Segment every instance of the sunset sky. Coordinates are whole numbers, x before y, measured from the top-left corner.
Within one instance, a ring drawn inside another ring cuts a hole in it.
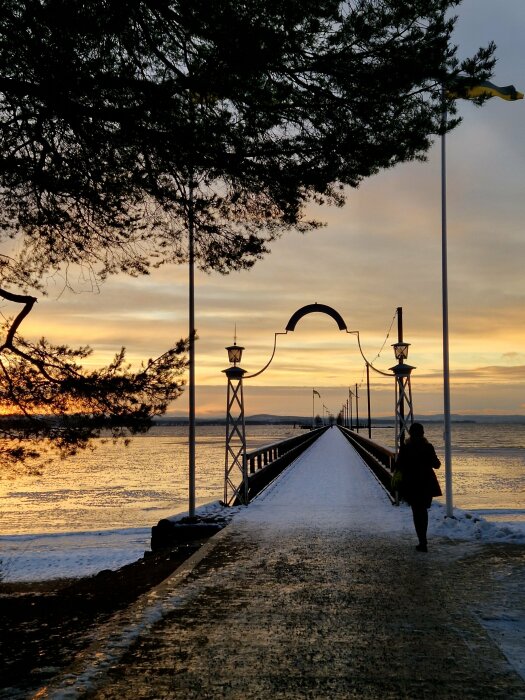
[[[304,235],[292,232],[272,245],[272,253],[251,270],[224,277],[197,273],[196,294],[198,417],[224,415],[226,346],[232,342],[236,323],[238,343],[246,348],[242,365],[249,372],[257,371],[270,359],[275,331],[283,331],[291,315],[301,306],[315,302],[331,305],[343,316],[349,329],[360,331],[363,349],[370,361],[377,357],[398,306],[403,307],[405,339],[411,343],[409,363],[416,366],[412,381],[416,414],[442,413],[441,245],[439,144],[435,144],[427,163],[406,164],[368,180],[356,191],[350,191],[345,208],[316,210],[316,215],[328,224],[324,229]],[[525,101],[507,102],[494,97],[482,109],[464,101],[459,108],[464,121],[447,139],[450,337],[453,413],[525,413]],[[114,277],[93,294],[78,280],[79,293],[62,292],[60,280],[49,280],[49,296],[41,301],[22,329],[29,336],[45,334],[50,340],[94,347],[93,364],[104,364],[124,344],[133,362],[160,354],[187,332],[187,270],[173,265],[142,279]],[[332,318],[315,313],[300,321],[295,332],[279,337],[276,358],[267,372],[245,384],[246,414],[266,413],[311,415],[313,386],[322,394],[316,409],[321,414],[323,403],[336,414],[348,395],[348,388],[364,380],[364,365],[353,336],[339,331]],[[467,0],[460,6],[456,37],[461,59],[493,39],[499,48],[493,83],[525,89],[525,3],[521,0]],[[372,413],[376,415],[393,415],[394,387],[391,379],[372,374]],[[395,324],[376,365],[383,370],[395,364],[390,344],[397,340]],[[187,411],[184,397],[171,406],[172,414]]]

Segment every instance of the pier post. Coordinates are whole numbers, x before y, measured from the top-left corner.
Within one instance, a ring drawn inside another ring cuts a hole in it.
[[[355,390],[356,410],[356,432],[359,433],[359,413],[358,402],[359,398],[358,391],[358,385],[356,382],[355,386]]]
[[[415,368],[407,364],[402,363],[392,368],[395,376],[396,386],[395,397],[396,456],[404,442],[405,435],[413,421],[413,408],[410,377],[411,371]]]
[[[226,430],[225,470],[224,491],[224,504],[230,505],[237,500],[243,504],[248,504],[248,476],[246,454],[246,444],[245,421],[243,387],[243,377],[246,371],[237,365],[241,358],[243,349],[235,344],[227,348],[230,362],[234,365],[224,370],[228,381],[227,395]]]
[[[389,369],[394,373],[396,382],[395,399],[395,448],[396,456],[400,448],[404,443],[405,433],[413,422],[413,410],[410,374],[415,367],[404,363],[408,356],[408,351],[410,344],[403,341],[403,331],[402,308],[398,306],[397,310],[398,322],[398,342],[392,345],[398,364]]]
[[[370,384],[370,367],[368,361],[366,364],[367,392],[367,398],[368,420],[367,418],[368,436],[370,440],[372,438],[371,413],[371,407]]]

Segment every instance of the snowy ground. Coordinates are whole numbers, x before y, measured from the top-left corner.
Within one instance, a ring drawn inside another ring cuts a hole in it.
[[[24,581],[39,581],[62,578],[74,578],[92,575],[104,569],[115,570],[140,558],[150,547],[149,542],[151,535],[151,528],[139,528],[135,529],[51,534],[41,534],[0,537],[0,579],[7,582]]]
[[[93,575],[105,569],[115,570],[140,558],[150,548],[151,528],[128,528],[126,529],[63,533],[51,534],[47,533],[26,535],[0,536],[0,580],[7,582],[38,581],[66,578],[75,578]],[[197,514],[202,516],[215,514],[223,510],[217,501],[196,509]],[[175,521],[183,517],[188,513],[181,513],[171,518]],[[228,509],[234,514],[237,509]]]
[[[300,477],[296,478],[294,465],[290,468],[239,516],[254,521],[271,518],[273,524],[285,527],[301,526],[315,519],[330,526],[368,530],[374,532],[407,533],[412,531],[410,508],[405,505],[393,507],[371,473],[357,455],[348,463],[348,442],[335,427],[319,439],[295,464],[301,464]],[[115,569],[139,559],[150,546],[150,527],[120,530],[13,536],[0,536],[0,579],[7,581],[35,581],[92,575],[104,569]],[[452,539],[490,543],[525,544],[525,522],[489,522],[476,514],[456,509],[454,519],[446,518],[444,506],[435,502],[430,510],[429,536],[440,536]],[[217,511],[219,504],[213,503],[198,510],[202,514]],[[268,510],[267,501],[271,492],[272,507]],[[348,480],[348,469],[352,469],[352,477]],[[284,487],[291,480],[292,488]]]

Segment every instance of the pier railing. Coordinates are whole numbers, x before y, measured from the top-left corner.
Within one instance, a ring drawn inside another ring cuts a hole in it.
[[[248,473],[248,503],[318,438],[328,427],[323,427],[309,431],[297,436],[264,446],[246,453],[246,461]]]
[[[347,428],[339,426],[340,429],[365,462],[373,472],[387,492],[393,503],[397,502],[397,498],[396,494],[392,494],[391,487],[391,482],[395,459],[395,454],[394,452]]]

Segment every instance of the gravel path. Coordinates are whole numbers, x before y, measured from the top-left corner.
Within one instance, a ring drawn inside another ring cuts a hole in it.
[[[429,554],[416,553],[408,511],[391,507],[378,485],[337,430],[329,431],[273,486],[218,536],[189,572],[163,584],[147,605],[163,609],[120,658],[116,641],[112,650],[85,657],[83,675],[74,670],[60,685],[38,697],[147,698],[219,699],[320,698],[398,699],[402,698],[525,699],[525,681],[519,673],[525,645],[504,643],[502,634],[523,630],[525,554],[523,546],[462,544],[433,539]],[[96,658],[106,660],[97,667]]]

